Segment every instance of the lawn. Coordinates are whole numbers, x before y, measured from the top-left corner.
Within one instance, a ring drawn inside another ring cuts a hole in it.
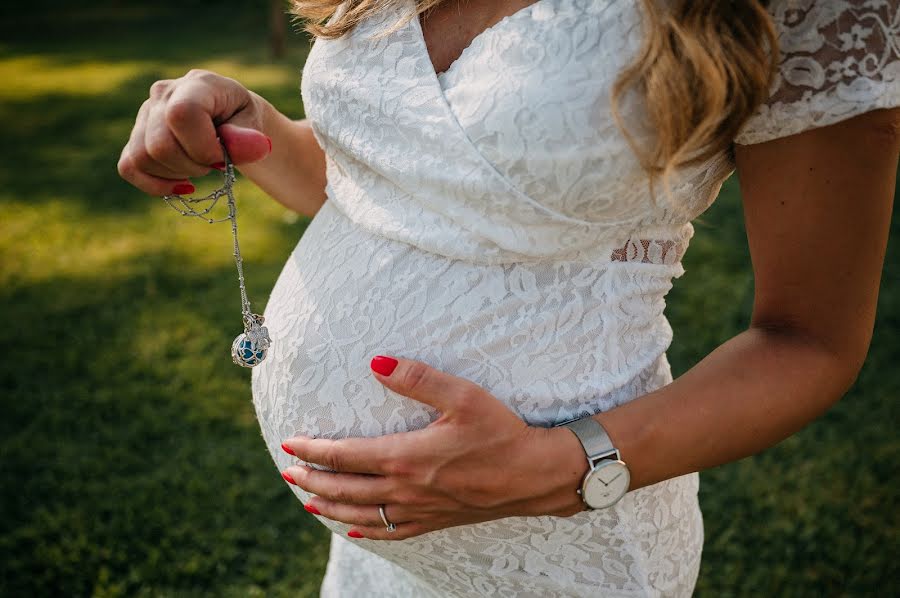
[[[327,533],[301,507],[278,475],[259,435],[250,398],[249,372],[231,364],[227,348],[240,327],[240,304],[227,223],[211,226],[179,216],[158,198],[146,196],[117,177],[116,162],[151,83],[200,66],[236,78],[294,118],[302,117],[298,79],[309,41],[294,34],[286,59],[269,60],[266,49],[266,10],[233,1],[215,7],[187,0],[177,14],[157,4],[107,1],[78,9],[38,1],[0,18],[0,116],[6,141],[0,147],[0,306],[4,318],[0,340],[10,351],[0,363],[2,499],[0,505],[0,596],[315,596],[327,558]],[[900,440],[897,435],[900,380],[900,231],[894,220],[880,297],[878,321],[867,363],[852,391],[826,415],[789,440],[753,458],[701,474],[707,540],[697,596],[884,596],[897,579]],[[736,183],[730,179],[713,208],[696,223],[697,233],[685,259],[686,272],[670,294],[668,312],[676,335],[669,356],[677,375],[748,324],[753,287]],[[242,179],[237,186],[241,243],[250,298],[257,313],[306,223]]]

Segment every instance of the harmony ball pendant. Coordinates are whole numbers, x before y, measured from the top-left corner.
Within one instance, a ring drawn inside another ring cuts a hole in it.
[[[245,285],[241,254],[237,234],[236,203],[233,190],[235,180],[234,167],[224,143],[219,139],[223,154],[225,166],[223,173],[224,181],[222,187],[203,197],[195,198],[186,198],[176,194],[162,196],[166,203],[184,216],[197,217],[212,223],[228,220],[231,224],[233,243],[233,254],[238,274],[244,328],[244,332],[235,338],[231,347],[232,358],[235,364],[249,368],[255,367],[264,360],[271,343],[267,328],[262,325],[265,317],[252,313]],[[228,217],[215,219],[208,216],[222,196],[227,196]],[[209,203],[206,207],[198,211],[191,206]]]
[[[266,326],[262,326],[264,318],[258,315],[252,314],[249,324],[245,328],[245,332],[237,336],[232,343],[231,352],[234,363],[243,367],[252,368],[264,360],[271,342]]]
[[[259,346],[248,338],[246,333],[242,333],[235,338],[232,347],[232,356],[234,363],[243,367],[251,368],[262,362],[266,355],[266,350],[259,348]]]

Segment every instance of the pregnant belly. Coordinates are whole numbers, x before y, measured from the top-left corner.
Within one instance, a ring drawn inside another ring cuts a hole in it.
[[[532,425],[548,425],[582,413],[603,411],[656,388],[671,380],[664,353],[672,333],[661,313],[670,283],[664,272],[645,270],[643,284],[636,285],[634,273],[617,265],[551,264],[481,266],[447,258],[365,232],[327,201],[293,250],[272,291],[264,314],[273,344],[267,359],[251,371],[253,401],[266,443],[279,468],[286,468],[292,460],[280,450],[281,441],[295,435],[323,437],[374,436],[424,427],[438,415],[433,409],[383,388],[370,373],[369,362],[374,355],[385,354],[417,359],[482,385]]]
[[[279,448],[283,440],[296,435],[324,437],[372,436],[424,427],[438,415],[431,408],[387,390],[372,377],[368,362],[377,353],[417,359],[482,385],[532,425],[547,425],[578,415],[606,410],[660,387],[672,380],[665,354],[672,333],[661,313],[671,271],[624,264],[537,263],[482,266],[450,259],[366,232],[326,201],[291,254],[274,286],[264,313],[273,344],[267,359],[251,371],[253,401],[264,440],[279,471],[296,462]],[[433,585],[441,597],[498,594],[554,596],[617,594],[619,588],[641,588],[644,567],[667,573],[674,585],[695,575],[702,539],[695,473],[631,492],[613,508],[580,513],[570,518],[516,517],[441,530],[399,542],[360,541],[353,545],[381,556]],[[320,522],[342,538],[351,526],[319,516]],[[306,504],[311,495],[291,484],[297,498]],[[560,569],[574,557],[572,571]]]

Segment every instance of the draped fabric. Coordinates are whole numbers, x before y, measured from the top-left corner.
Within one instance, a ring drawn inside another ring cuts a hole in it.
[[[369,19],[341,39],[315,41],[302,72],[301,91],[306,113],[327,158],[327,200],[293,250],[272,291],[264,316],[274,343],[267,360],[252,370],[253,398],[263,437],[279,469],[292,463],[279,444],[295,434],[323,437],[374,436],[424,427],[437,416],[434,410],[386,389],[371,377],[367,363],[375,353],[414,358],[482,385],[533,426],[607,410],[668,384],[673,378],[665,355],[673,334],[664,314],[666,292],[684,271],[681,262],[693,232],[691,221],[708,208],[734,167],[727,152],[676,174],[671,197],[651,196],[646,177],[610,114],[609,89],[641,44],[639,3],[621,0],[538,0],[483,31],[444,73],[434,73],[417,17],[380,40],[370,36],[397,22],[414,0]],[[403,541],[349,540],[346,524],[319,518],[334,533],[323,596],[690,596],[699,570],[703,533],[696,472],[630,492],[612,508],[567,517],[517,517],[441,530]],[[771,100],[750,119],[735,142],[754,143],[829,124],[875,108],[900,105],[897,2],[804,0],[771,3],[783,54]],[[646,139],[641,98],[632,93],[622,105],[627,125]],[[297,498],[305,502],[310,495],[293,486]]]

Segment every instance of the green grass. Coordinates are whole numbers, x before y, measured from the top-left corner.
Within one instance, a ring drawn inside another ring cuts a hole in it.
[[[327,533],[304,512],[278,476],[259,434],[250,399],[249,372],[231,365],[227,349],[240,324],[240,306],[227,224],[212,226],[180,217],[157,198],[145,196],[117,177],[116,162],[151,82],[180,75],[193,67],[207,67],[242,81],[294,118],[300,118],[299,75],[309,42],[294,35],[287,59],[272,62],[265,51],[265,12],[233,2],[215,8],[187,1],[180,12],[110,1],[75,10],[41,1],[0,20],[0,115],[5,137],[0,151],[0,307],[3,315],[0,342],[8,351],[0,366],[2,501],[0,505],[0,596],[315,596],[327,557]],[[697,596],[884,596],[898,577],[898,436],[900,265],[895,224],[881,292],[878,321],[867,364],[852,392],[825,416],[794,437],[759,456],[703,473],[701,493],[706,525],[706,547]],[[669,314],[677,335],[669,355],[677,375],[747,324],[752,298],[752,282],[736,185],[730,180],[715,206],[703,218],[685,261],[687,272],[669,296]],[[244,180],[237,186],[241,238],[250,297],[258,312],[305,224]]]

